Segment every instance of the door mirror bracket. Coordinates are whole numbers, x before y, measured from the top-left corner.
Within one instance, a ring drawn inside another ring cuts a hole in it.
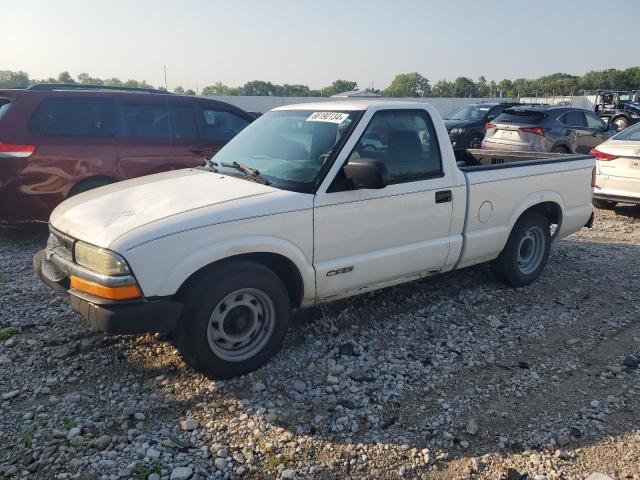
[[[346,178],[352,181],[354,185],[357,189],[381,189],[388,185],[388,173],[386,167],[382,162],[373,159],[363,158],[350,161],[342,168]]]

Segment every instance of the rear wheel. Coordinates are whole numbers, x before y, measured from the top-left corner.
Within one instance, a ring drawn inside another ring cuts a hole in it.
[[[557,146],[552,149],[551,153],[570,153],[569,149],[567,147],[563,146]]]
[[[77,184],[72,187],[68,194],[67,198],[90,190],[110,184],[115,182],[116,180],[109,178],[89,178],[91,179],[84,180]]]
[[[248,373],[262,366],[280,349],[289,325],[291,308],[287,290],[280,278],[272,271],[260,264],[248,261],[237,261],[223,264],[211,269],[191,285],[185,297],[185,308],[174,335],[178,348],[186,361],[206,374],[219,378],[228,378]]]
[[[529,211],[522,215],[515,225],[503,250],[492,266],[495,275],[510,286],[519,287],[530,284],[539,277],[548,259],[551,241],[550,228],[549,222],[545,216],[536,211]]]
[[[600,209],[609,210],[613,209],[616,205],[616,202],[598,199],[594,198],[592,201],[593,206]]]

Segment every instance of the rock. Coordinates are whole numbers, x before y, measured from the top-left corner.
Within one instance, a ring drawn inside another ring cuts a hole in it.
[[[570,338],[565,341],[565,343],[567,346],[571,346],[577,344],[579,341],[579,339],[575,338]]]
[[[598,400],[594,400],[590,402],[590,406],[593,408],[598,408],[600,406],[600,402]]]
[[[493,328],[499,328],[503,325],[502,323],[497,317],[491,316],[489,319],[489,325]]]
[[[20,390],[13,390],[2,394],[1,399],[3,400],[7,400],[16,397],[20,392]]]
[[[515,469],[513,468],[508,468],[505,477],[504,475],[504,480],[521,480],[527,477],[525,476],[524,476]]]
[[[467,422],[465,428],[466,433],[470,435],[475,435],[477,434],[479,430],[479,426],[476,420],[472,418],[470,418]]]
[[[197,419],[190,418],[181,422],[181,428],[186,431],[191,431],[195,430],[199,427],[199,423]]]
[[[296,470],[290,469],[284,469],[281,474],[281,478],[283,479],[292,480],[296,478],[297,474]]]
[[[639,368],[640,364],[640,358],[633,355],[628,355],[623,361],[623,365],[629,368]]]
[[[112,440],[110,435],[104,435],[100,437],[95,439],[94,439],[89,442],[89,446],[96,449],[100,451],[104,450],[110,445]]]
[[[147,449],[145,453],[145,456],[148,457],[153,460],[156,460],[160,458],[161,454],[158,450],[155,449],[150,447],[150,448]]]
[[[469,447],[470,445],[468,441],[464,440],[463,440],[461,441],[460,442],[460,446],[464,449],[470,448]]]
[[[571,439],[568,436],[564,435],[558,435],[556,438],[556,442],[558,446],[563,447],[567,446],[571,443]]]
[[[615,480],[615,479],[605,474],[597,472],[594,472],[585,479],[588,480]]]
[[[335,376],[330,374],[326,376],[326,382],[330,385],[335,385],[339,383],[339,379]]]
[[[161,480],[161,479],[160,475],[156,473],[151,473],[147,478],[147,480]]]
[[[449,432],[445,431],[442,434],[442,438],[446,441],[451,441],[455,438],[454,435]]]
[[[170,480],[186,480],[190,478],[193,474],[193,470],[189,467],[176,467],[171,471]]]
[[[15,345],[17,341],[15,337],[12,337],[5,341],[4,345],[7,347],[12,347]]]
[[[351,356],[355,356],[355,349],[353,343],[349,342],[348,342],[339,346],[339,354],[342,355]]]
[[[50,386],[49,387],[56,385],[58,383],[58,379],[55,377],[48,377],[45,381],[46,386]]]
[[[227,448],[220,448],[216,453],[217,457],[220,457],[225,459],[228,457],[229,453]]]
[[[305,391],[306,387],[306,383],[300,380],[296,380],[293,384],[293,389],[301,393],[302,393]]]
[[[135,420],[142,421],[144,421],[146,418],[144,414],[145,413],[140,412],[136,412],[134,415]]]
[[[534,453],[530,455],[529,459],[531,463],[535,465],[539,465],[540,464],[542,460],[540,455],[536,453]]]
[[[79,435],[81,432],[81,428],[79,427],[74,427],[70,429],[67,434],[67,439],[70,440],[75,437]]]
[[[254,392],[260,392],[265,390],[266,388],[265,384],[263,382],[259,381],[257,381],[253,386],[252,388]]]
[[[223,471],[226,469],[227,463],[226,459],[218,457],[214,461],[214,463],[217,469]]]

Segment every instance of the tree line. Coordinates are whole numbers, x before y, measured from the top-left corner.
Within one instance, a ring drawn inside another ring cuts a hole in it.
[[[614,69],[591,71],[581,76],[559,73],[532,79],[520,78],[512,80],[489,81],[482,75],[476,81],[467,77],[459,77],[452,81],[438,80],[432,85],[426,77],[417,72],[398,74],[387,88],[380,90],[367,87],[366,91],[389,97],[511,97],[534,96],[581,95],[594,92],[599,89],[629,90],[640,89],[640,66],[622,70]],[[205,87],[199,92],[179,86],[174,89],[174,93],[186,95],[206,95],[285,96],[312,97],[329,96],[359,89],[356,81],[336,80],[330,85],[321,89],[310,89],[307,85],[295,84],[285,84],[281,85],[259,80],[255,80],[236,87],[231,87],[219,82]],[[0,88],[25,88],[36,83],[54,83],[87,84],[147,88],[154,88],[149,82],[130,79],[125,81],[115,78],[102,79],[83,72],[74,78],[68,71],[61,72],[58,76],[45,79],[33,79],[23,71],[0,70]],[[157,88],[164,91],[163,86]]]

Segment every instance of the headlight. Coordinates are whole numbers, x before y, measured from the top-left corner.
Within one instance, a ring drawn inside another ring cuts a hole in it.
[[[77,242],[75,246],[75,259],[76,263],[82,266],[101,274],[113,276],[122,275],[128,275],[130,272],[125,260],[119,255],[113,252],[81,242]]]
[[[450,135],[460,135],[464,133],[464,129],[462,128],[452,128],[449,132]]]

